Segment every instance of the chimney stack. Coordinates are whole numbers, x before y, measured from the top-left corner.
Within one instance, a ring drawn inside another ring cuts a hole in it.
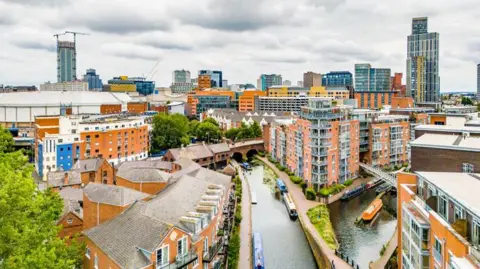
[[[68,185],[69,181],[69,177],[67,172],[65,173],[64,174],[64,179],[63,183],[64,185]]]

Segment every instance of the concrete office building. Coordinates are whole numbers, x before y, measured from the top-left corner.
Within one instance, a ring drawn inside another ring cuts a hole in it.
[[[83,81],[88,83],[88,89],[92,91],[102,91],[103,89],[103,85],[102,80],[101,80],[99,75],[97,74],[95,69],[87,69],[85,75],[83,75]]]
[[[306,87],[322,86],[322,74],[309,71],[303,74],[303,86]]]
[[[177,70],[173,71],[172,78],[172,84],[179,83],[191,83],[191,76],[190,71],[181,69],[183,70]]]
[[[211,84],[210,88],[219,88],[226,87],[226,85],[223,85],[223,75],[222,71],[214,70],[199,70],[198,75],[208,75],[210,76]]]
[[[89,87],[88,82],[78,81],[68,81],[70,82],[66,82],[52,83],[48,82],[40,85],[40,91],[88,91]]]
[[[170,87],[171,93],[176,94],[185,94],[190,92],[194,90],[195,87],[194,87],[193,83],[189,82],[174,82]]]
[[[412,21],[412,33],[408,36],[407,57],[407,86],[406,84],[407,95],[413,97],[417,103],[434,102],[440,101],[440,88],[439,65],[439,33],[433,32],[432,33],[428,32],[428,19],[426,16],[421,18],[414,18]]]
[[[332,86],[336,86],[353,87],[353,76],[350,72],[346,71],[332,71],[322,76],[322,86],[326,86],[327,87]]]

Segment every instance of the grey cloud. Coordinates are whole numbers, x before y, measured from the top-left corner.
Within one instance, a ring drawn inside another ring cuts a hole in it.
[[[194,47],[189,44],[182,44],[173,40],[148,40],[141,43],[144,45],[150,46],[155,48],[169,50],[179,50],[188,51],[194,49],[192,48]]]
[[[346,3],[346,0],[309,0],[308,3],[316,7],[321,7],[325,9],[325,10],[329,12],[333,11],[338,7]]]
[[[137,52],[131,51],[115,51],[110,53],[111,55],[124,58],[131,59],[135,59],[151,61],[157,61],[161,58],[151,55],[142,54]]]
[[[13,44],[14,45],[19,48],[25,49],[40,50],[51,52],[53,52],[57,49],[56,48],[54,44],[47,44],[43,43],[33,40],[16,40],[18,41],[14,41]]]
[[[330,60],[343,62],[350,61],[360,62],[362,61],[369,62],[376,61],[380,59],[382,55],[380,53],[367,49],[372,47],[364,48],[358,45],[351,41],[343,42],[336,40],[329,40],[322,42],[318,45],[316,50],[322,54],[322,56]]]
[[[19,5],[38,6],[52,7],[63,6],[68,4],[72,1],[68,0],[0,0],[0,2],[10,3]]]

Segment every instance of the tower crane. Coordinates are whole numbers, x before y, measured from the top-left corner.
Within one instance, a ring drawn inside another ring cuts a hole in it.
[[[90,35],[86,33],[85,33],[70,31],[65,31],[64,35],[65,34],[72,34],[74,39],[74,53],[73,64],[73,68],[74,80],[77,80],[76,71],[76,58],[77,54],[76,49],[76,35]]]

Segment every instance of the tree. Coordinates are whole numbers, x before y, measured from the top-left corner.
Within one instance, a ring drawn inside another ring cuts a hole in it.
[[[232,128],[228,130],[225,133],[225,137],[231,140],[235,140],[240,130],[239,128]]]
[[[38,190],[31,175],[34,167],[27,165],[27,159],[21,151],[10,153],[0,152],[0,196],[0,268],[57,268],[68,269],[81,267],[84,249],[75,239],[68,246],[64,239],[57,237],[60,228],[55,224],[63,210],[63,202],[59,195],[48,189],[44,191]]]
[[[198,120],[193,120],[189,122],[189,135],[194,136],[196,136],[196,133],[198,126],[200,123]]]
[[[214,119],[210,117],[207,118],[201,122],[209,122],[213,124],[218,127],[219,127],[219,126],[218,122]]]
[[[153,119],[152,144],[152,151],[157,152],[163,150],[172,148],[176,148],[189,144],[189,135],[188,137],[189,125],[188,120],[185,116],[176,113],[171,115],[161,114],[156,115]]]
[[[461,105],[473,105],[473,103],[471,99],[467,97],[462,97],[461,103],[463,104]]]
[[[252,132],[255,138],[263,136],[262,135],[262,130],[258,122],[254,121],[252,125],[250,126],[249,126],[252,130]]]
[[[196,133],[198,139],[200,140],[207,141],[207,144],[208,143],[213,140],[217,140],[221,139],[222,135],[222,133],[218,127],[209,121],[204,121],[199,124]]]
[[[14,148],[13,149],[14,142],[13,138],[9,130],[1,126],[0,127],[0,152],[12,152]]]
[[[250,129],[246,124],[242,122],[240,129],[240,130],[237,135],[237,139],[243,139],[254,138],[255,136],[251,127]]]

